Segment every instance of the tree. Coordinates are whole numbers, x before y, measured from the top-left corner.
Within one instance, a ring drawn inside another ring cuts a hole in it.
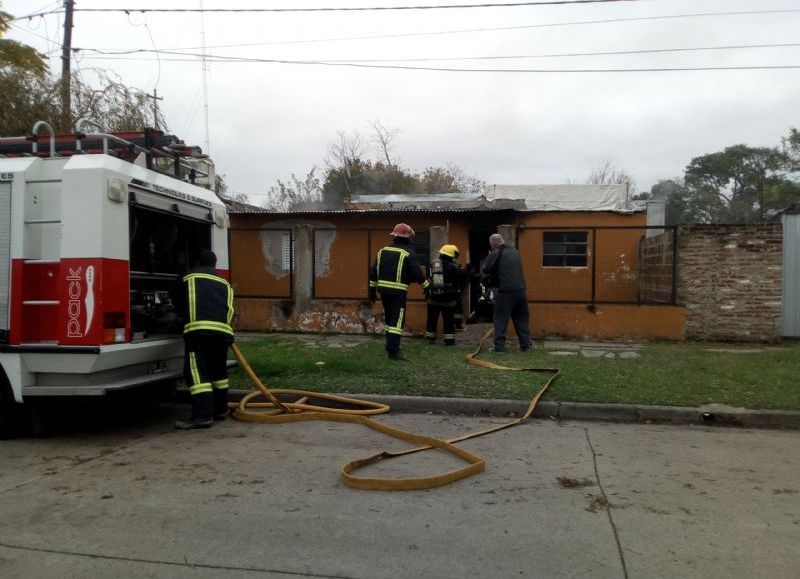
[[[476,177],[469,176],[459,167],[449,163],[446,167],[428,167],[419,177],[419,184],[420,192],[429,194],[444,193],[464,193],[481,194],[485,192],[485,182]]]
[[[10,28],[9,22],[12,16],[0,10],[0,87],[0,136],[14,136],[28,134],[36,120],[56,118],[58,114],[57,93],[47,77],[47,65],[44,57],[32,48],[12,40],[3,38],[3,34]]]
[[[319,178],[315,174],[317,167],[313,167],[302,180],[291,174],[289,182],[278,180],[276,185],[269,189],[267,198],[262,205],[265,209],[282,212],[306,210],[319,210],[324,208],[323,199],[323,193]]]
[[[428,194],[456,192],[482,193],[485,189],[485,183],[477,177],[469,176],[459,167],[449,164],[445,167],[429,167],[419,174],[398,165],[394,146],[399,130],[386,128],[379,120],[369,122],[371,132],[368,140],[357,132],[348,134],[339,130],[336,140],[328,146],[325,159],[325,175],[319,180],[314,175],[314,168],[304,180],[299,179],[293,174],[287,182],[278,180],[277,185],[270,188],[266,207],[284,211],[306,207],[325,209],[342,209],[345,196],[359,195],[416,194]],[[372,142],[377,158],[370,159],[368,155],[368,142]]]
[[[722,151],[693,158],[686,167],[684,181],[691,192],[691,201],[697,209],[697,216],[701,222],[716,223],[748,223],[757,221],[762,218],[766,208],[776,203],[776,193],[785,179],[788,157],[777,148],[755,147],[739,144],[727,148]]]
[[[690,192],[681,179],[671,179],[667,180],[660,180],[654,185],[649,193],[641,195],[640,198],[664,201],[666,210],[665,221],[665,225],[675,225],[685,223],[692,223],[697,221],[696,214],[696,208],[691,205],[690,198]]]
[[[122,80],[116,73],[102,69],[89,69],[95,78],[93,83],[88,82],[81,73],[72,75],[72,127],[61,127],[61,130],[71,131],[74,127],[74,122],[81,118],[87,118],[110,131],[140,130],[147,126],[158,126],[167,131],[166,119],[160,113],[155,113],[151,107],[145,91],[125,85]]]
[[[48,69],[45,57],[33,48],[18,42],[10,39],[2,38],[5,33],[10,29],[10,21],[13,20],[13,16],[0,10],[0,69],[13,68],[25,71],[38,77],[44,79]]]
[[[648,198],[665,199],[667,206],[667,223],[750,223],[765,219],[769,210],[778,210],[800,201],[800,181],[797,174],[800,170],[800,134],[797,129],[791,128],[788,136],[782,139],[780,147],[753,147],[741,144],[728,147],[721,151],[693,158],[687,166],[682,179],[660,180],[651,190]]]
[[[0,11],[0,86],[4,87],[0,93],[0,135],[22,135],[28,133],[37,120],[48,120],[57,132],[72,132],[79,118],[87,118],[108,131],[139,130],[146,126],[167,126],[161,114],[157,120],[150,106],[145,91],[126,86],[121,78],[112,72],[101,69],[89,69],[94,76],[90,81],[80,74],[72,75],[71,88],[72,96],[72,109],[66,117],[62,113],[59,93],[60,83],[49,78],[46,58],[31,47],[2,37],[9,28],[10,15]]]
[[[788,160],[789,164],[788,168],[791,173],[800,173],[800,131],[796,128],[792,127],[787,137],[782,138],[782,149]]]
[[[592,171],[586,180],[586,184],[605,185],[624,184],[628,186],[628,191],[632,193],[635,189],[635,181],[627,170],[618,166],[617,162],[607,158],[599,167]]]

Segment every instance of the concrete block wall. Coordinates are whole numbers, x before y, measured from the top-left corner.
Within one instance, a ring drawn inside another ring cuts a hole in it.
[[[782,301],[782,228],[780,223],[771,224],[726,226],[716,225],[693,225],[679,228],[678,237],[677,302],[686,308],[686,339],[718,341],[779,342]]]

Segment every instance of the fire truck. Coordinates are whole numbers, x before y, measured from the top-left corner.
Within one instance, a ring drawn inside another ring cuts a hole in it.
[[[201,248],[212,249],[217,255],[220,274],[228,277],[228,218],[225,206],[213,191],[215,180],[213,163],[196,148],[188,147],[174,137],[153,129],[130,133],[83,132],[84,119],[70,135],[56,135],[48,123],[38,121],[29,137],[0,139],[0,435],[9,436],[30,422],[29,404],[43,397],[96,396],[158,382],[173,383],[182,374],[182,323],[172,303],[183,273],[193,266]]]

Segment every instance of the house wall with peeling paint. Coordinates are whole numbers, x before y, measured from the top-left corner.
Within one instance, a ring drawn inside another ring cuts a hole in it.
[[[523,261],[529,300],[549,302],[637,302],[638,280],[637,276],[639,239],[645,234],[645,229],[613,229],[646,225],[646,216],[642,214],[627,215],[598,213],[520,214],[519,224],[524,227],[518,232],[518,245]],[[544,229],[549,227],[566,227],[575,232],[586,232],[588,245],[587,263],[585,267],[546,267],[542,262]],[[592,274],[596,277],[592,294]]]
[[[368,270],[378,250],[391,242],[390,232],[395,223],[405,221],[419,232],[443,227],[448,241],[461,248],[461,264],[486,257],[469,255],[470,232],[479,231],[481,236],[505,223],[515,227],[528,285],[528,296],[530,301],[575,301],[583,304],[531,303],[532,329],[536,336],[661,338],[678,339],[683,335],[683,316],[674,314],[676,309],[641,308],[634,305],[587,310],[585,302],[590,301],[592,268],[543,268],[541,264],[541,228],[562,227],[590,230],[594,227],[636,227],[612,240],[609,231],[597,230],[597,255],[591,254],[597,273],[595,296],[596,300],[635,302],[637,293],[637,244],[645,229],[646,215],[589,212],[549,213],[389,212],[378,211],[316,214],[231,214],[231,281],[237,296],[237,327],[242,330],[359,333],[383,332],[381,305],[368,302]],[[421,289],[415,284],[409,290],[405,329],[414,334],[423,333],[427,309]],[[290,240],[303,240],[300,230],[310,232],[309,248],[296,247],[287,258]],[[297,278],[298,259],[307,259],[314,260],[307,279]]]

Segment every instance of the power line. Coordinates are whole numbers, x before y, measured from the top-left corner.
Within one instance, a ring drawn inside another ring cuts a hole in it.
[[[358,59],[310,59],[296,62],[322,64],[401,62],[460,61],[487,60],[502,60],[548,58],[611,56],[707,51],[783,48],[792,47],[800,47],[800,43],[777,43],[768,44],[737,45],[649,49],[572,53],[553,53],[518,55],[479,56],[467,57],[434,57],[412,58]],[[75,51],[87,51],[110,56],[119,55],[127,55],[139,53],[154,53],[189,57],[182,59],[175,59],[172,61],[194,61],[197,54],[193,53],[186,53],[174,50],[127,49],[113,52],[108,50],[85,48],[74,48]],[[217,62],[240,61],[247,61],[253,57],[212,56]],[[135,59],[139,60],[152,60],[150,59]]]
[[[423,5],[347,7],[295,8],[137,8],[76,8],[75,11],[85,12],[164,13],[295,13],[393,11],[426,10],[457,9],[529,7],[580,4],[593,4],[648,1],[646,0],[539,0],[541,1],[444,5]],[[57,9],[49,11],[29,14],[15,19],[23,19],[36,17],[64,11]]]
[[[501,27],[462,29],[443,31],[417,32],[401,33],[381,35],[368,35],[349,37],[335,37],[318,39],[256,42],[205,46],[209,49],[299,44],[346,41],[372,40],[381,39],[472,33],[561,27],[646,21],[721,16],[743,16],[800,12],[800,8],[793,9],[759,10],[698,13],[663,15],[621,18],[575,21]],[[181,48],[185,50],[193,50],[202,48],[197,46]]]
[[[416,62],[449,61],[501,60],[524,59],[562,58],[573,57],[616,56],[628,55],[707,51],[774,48],[800,47],[800,43],[781,43],[779,44],[739,45],[721,46],[697,47],[611,51],[578,53],[552,53],[528,55],[511,55],[493,56],[426,58],[392,59],[331,59],[323,61],[329,63],[338,63],[361,62],[369,63],[376,62]]]
[[[724,66],[679,67],[598,68],[560,69],[490,69],[441,67],[427,67],[323,61],[272,59],[263,59],[248,57],[228,57],[216,55],[206,55],[206,59],[224,63],[255,63],[301,65],[331,66],[376,69],[443,72],[501,73],[510,74],[554,74],[627,73],[653,72],[729,71],[740,70],[771,70],[800,69],[800,65],[758,65]],[[168,52],[174,56],[182,56],[200,58],[200,54]],[[136,52],[151,52],[144,49]]]
[[[484,3],[476,4],[430,5],[384,6],[356,7],[280,8],[156,8],[150,9],[144,8],[87,8],[78,10],[86,12],[150,12],[173,13],[199,12],[212,13],[271,13],[346,12],[422,10],[496,8],[543,6],[579,4],[595,4],[629,2],[642,0],[541,0],[530,2]]]

